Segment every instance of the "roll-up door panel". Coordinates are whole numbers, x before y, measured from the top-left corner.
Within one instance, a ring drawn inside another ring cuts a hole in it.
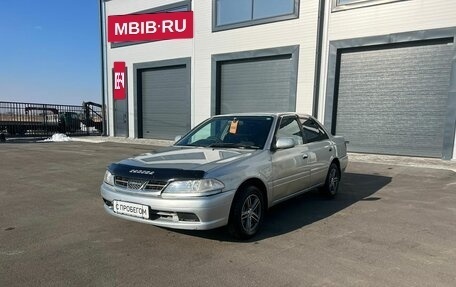
[[[228,61],[220,64],[220,113],[224,114],[242,112],[282,112],[295,110],[295,103],[290,94],[292,81],[292,62],[291,55],[285,55],[281,56],[237,61]]]
[[[185,65],[145,70],[141,72],[142,100],[142,116],[143,138],[166,139],[173,139],[177,135],[184,135],[190,128],[190,97],[188,81],[188,73]]]
[[[360,152],[438,157],[442,156],[443,135],[446,113],[453,47],[451,43],[441,43],[437,43],[359,51],[342,52],[340,56],[339,84],[337,100],[336,125],[336,134],[343,135],[350,141],[349,151]]]

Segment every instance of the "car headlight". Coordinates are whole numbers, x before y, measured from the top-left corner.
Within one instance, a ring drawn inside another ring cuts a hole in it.
[[[114,176],[108,169],[105,173],[104,180],[105,183],[110,185],[114,186]]]
[[[179,180],[170,182],[163,192],[162,196],[204,196],[216,194],[221,192],[224,187],[223,183],[215,179],[202,179],[200,180]]]

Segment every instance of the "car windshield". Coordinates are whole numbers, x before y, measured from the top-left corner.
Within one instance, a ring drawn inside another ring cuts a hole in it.
[[[263,116],[242,116],[232,117],[216,117],[211,119],[202,125],[196,128],[175,144],[176,146],[218,147],[231,148],[262,149],[264,146],[266,141],[273,121],[273,117]]]

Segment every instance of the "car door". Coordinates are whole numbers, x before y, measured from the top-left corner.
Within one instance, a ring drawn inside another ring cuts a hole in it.
[[[287,197],[308,187],[310,180],[310,169],[307,163],[308,148],[303,142],[302,131],[296,116],[283,116],[278,122],[278,127],[275,138],[284,137],[293,138],[295,142],[295,146],[287,149],[280,149],[273,151],[271,155],[273,176],[272,177],[273,201],[278,201]]]
[[[316,121],[311,118],[300,118],[301,124],[302,124],[304,140],[308,149],[308,163],[310,170],[310,185],[313,186],[323,184],[326,178],[330,163],[331,160],[335,151],[334,145],[325,131]]]

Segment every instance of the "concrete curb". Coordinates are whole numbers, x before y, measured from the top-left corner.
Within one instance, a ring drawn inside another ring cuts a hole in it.
[[[390,165],[405,166],[418,167],[450,170],[456,172],[456,160],[445,160],[433,158],[414,157],[400,156],[386,155],[368,154],[352,153],[348,153],[349,161],[364,163],[386,164]]]
[[[411,157],[403,156],[383,155],[371,154],[349,153],[349,161],[364,163],[387,164],[389,165],[406,166],[439,169],[450,170],[456,172],[456,161],[454,160],[449,161],[433,158]],[[156,146],[161,146],[163,147],[172,145],[175,142],[167,140],[145,139],[141,139],[117,137],[111,137],[91,136],[89,137],[71,137],[72,141],[88,142],[93,143],[99,143],[110,142],[130,144],[136,144]]]

